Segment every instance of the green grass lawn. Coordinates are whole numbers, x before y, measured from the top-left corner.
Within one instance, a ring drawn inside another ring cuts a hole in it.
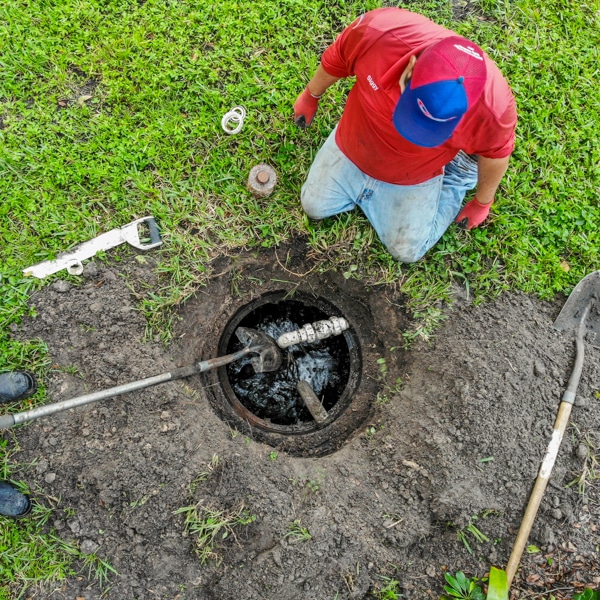
[[[600,96],[597,89],[600,39],[600,1],[563,0],[499,2],[487,0],[451,3],[426,0],[404,4],[477,41],[495,59],[514,89],[520,115],[516,150],[487,227],[465,232],[452,227],[425,259],[411,266],[393,263],[362,216],[353,213],[329,226],[310,226],[299,208],[299,190],[315,153],[339,117],[351,82],[340,82],[324,96],[314,125],[302,132],[292,124],[292,104],[318,64],[319,55],[341,29],[363,11],[383,5],[379,2],[297,0],[220,2],[177,2],[173,0],[4,0],[0,14],[0,369],[27,367],[43,375],[48,359],[42,342],[18,343],[11,339],[10,327],[26,314],[28,294],[44,283],[22,277],[22,269],[111,229],[151,213],[159,222],[165,243],[159,252],[162,286],[140,302],[152,325],[168,339],[168,312],[204,283],[213,256],[249,246],[271,246],[298,234],[305,234],[316,250],[336,247],[340,266],[357,265],[354,275],[370,281],[401,281],[416,313],[428,315],[437,300],[447,297],[452,280],[467,285],[477,300],[508,290],[521,290],[546,299],[569,291],[586,273],[600,268],[599,160]],[[23,525],[0,521],[0,598],[37,580],[65,577],[77,552],[61,545],[41,515]],[[257,162],[271,163],[280,178],[275,195],[266,200],[255,200],[246,189],[247,172]],[[221,116],[238,104],[248,111],[241,133],[230,137],[221,130]],[[15,469],[10,453],[17,442],[8,434],[0,452],[5,478]],[[33,544],[40,551],[25,563],[19,557]],[[57,551],[44,554],[39,539]]]

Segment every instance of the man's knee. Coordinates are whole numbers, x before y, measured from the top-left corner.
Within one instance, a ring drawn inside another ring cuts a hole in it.
[[[316,195],[310,191],[310,186],[304,185],[301,191],[301,202],[302,208],[309,218],[315,220],[319,220],[324,218],[324,216],[320,214],[319,206],[319,202]]]
[[[416,262],[421,259],[424,255],[424,253],[414,253],[416,252],[408,253],[398,253],[390,251],[390,253],[396,261],[403,263],[412,263]]]
[[[327,189],[311,183],[307,181],[302,188],[300,197],[302,208],[309,218],[315,220],[319,220],[352,210],[356,207],[351,200],[342,196],[327,193]]]
[[[393,244],[386,244],[386,248],[393,258],[399,262],[404,263],[412,263],[416,262],[424,256],[425,252],[422,248],[422,245],[418,247],[399,243]]]

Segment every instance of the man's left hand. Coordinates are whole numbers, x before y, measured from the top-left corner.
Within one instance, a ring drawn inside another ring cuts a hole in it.
[[[319,102],[321,96],[312,95],[307,86],[297,99],[294,105],[294,123],[301,128],[306,128],[311,124],[317,111]]]
[[[485,221],[489,214],[492,203],[484,204],[480,203],[475,196],[472,200],[467,203],[457,216],[455,220],[459,227],[469,230],[478,226]]]

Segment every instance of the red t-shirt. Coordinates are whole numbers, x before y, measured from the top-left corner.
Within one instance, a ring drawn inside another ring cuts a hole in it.
[[[510,155],[513,151],[517,118],[515,102],[511,90],[495,63],[486,55],[487,81],[482,97],[464,116],[449,140],[436,148],[425,148],[411,143],[399,134],[392,123],[393,112],[400,96],[399,80],[412,55],[416,55],[432,44],[456,33],[432,22],[424,16],[397,8],[382,8],[368,12],[344,30],[322,56],[321,63],[326,72],[335,77],[356,76],[356,81],[349,95],[336,135],[336,141],[342,152],[366,174],[385,182],[403,185],[412,185],[424,182],[442,173],[443,167],[455,157],[459,150],[489,158],[502,158]]]

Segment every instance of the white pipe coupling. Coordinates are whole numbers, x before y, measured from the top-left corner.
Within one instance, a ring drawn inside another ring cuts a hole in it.
[[[339,335],[344,331],[348,329],[349,325],[346,319],[339,317],[332,317],[329,319],[316,322],[311,324],[307,324],[295,331],[282,334],[277,340],[278,346],[283,349],[296,344],[305,343],[311,343],[320,340]]]

